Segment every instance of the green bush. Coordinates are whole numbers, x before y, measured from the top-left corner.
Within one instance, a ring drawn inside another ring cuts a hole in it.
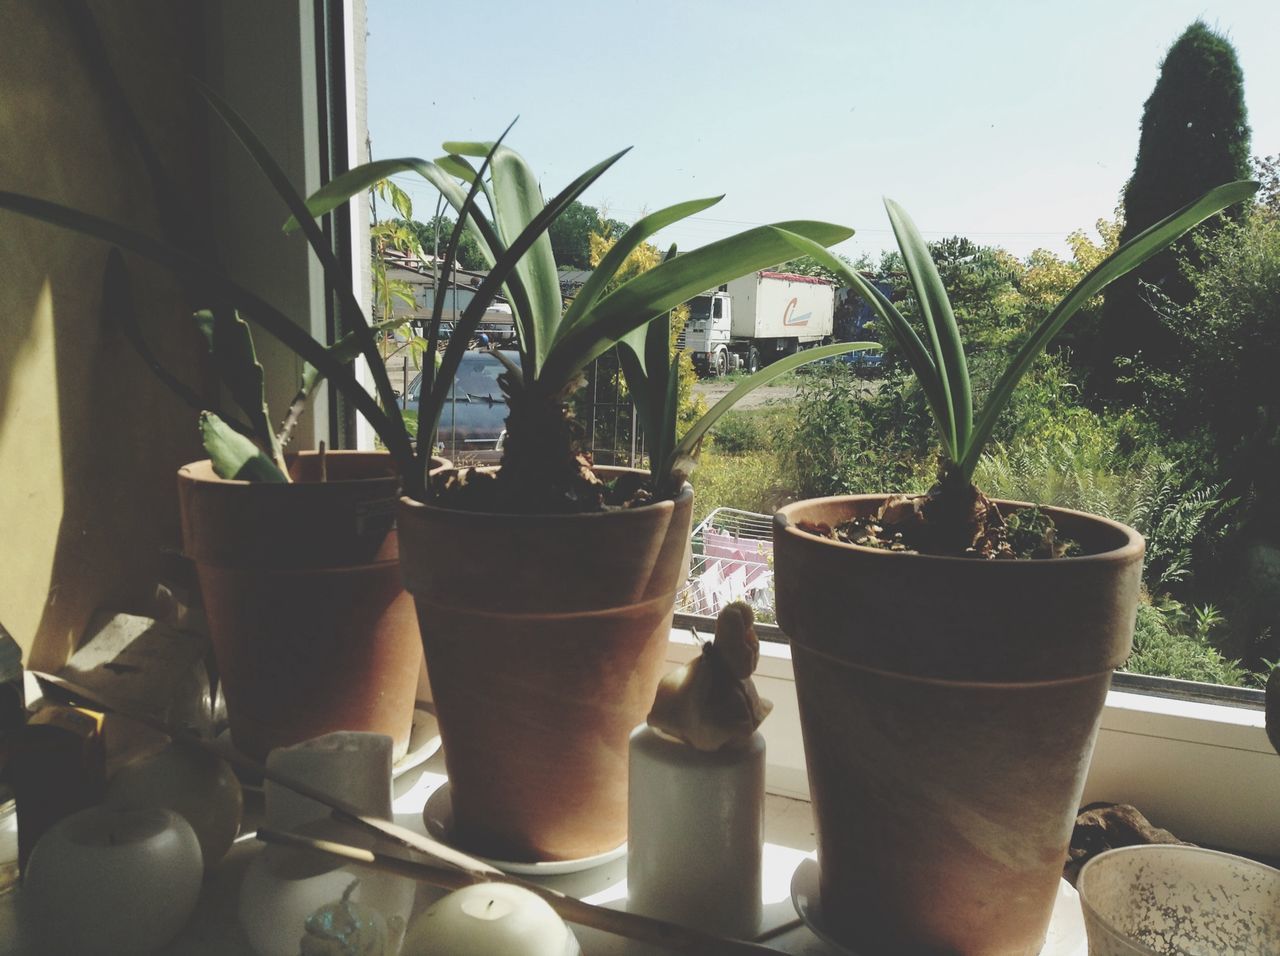
[[[781,473],[781,463],[776,452],[769,448],[730,454],[713,448],[703,452],[698,468],[692,473],[690,480],[695,490],[693,521],[695,526],[717,507],[730,507],[770,515],[780,506],[794,498]]]
[[[1251,674],[1236,661],[1225,658],[1212,644],[1209,636],[1222,622],[1221,616],[1210,606],[1190,610],[1176,601],[1166,600],[1159,603],[1144,603],[1139,605],[1136,622],[1133,652],[1124,669],[1132,673],[1236,686],[1247,686],[1256,682]]]
[[[790,406],[784,407],[774,406],[754,409],[728,412],[716,425],[709,437],[708,445],[720,454],[737,454],[774,448],[774,435],[775,431],[788,426],[794,411]]]
[[[796,497],[887,491],[912,492],[926,489],[932,480],[932,424],[926,404],[913,378],[892,373],[884,379],[875,397],[870,396],[865,382],[842,368],[818,370],[798,388],[794,426],[778,435],[778,446]]]

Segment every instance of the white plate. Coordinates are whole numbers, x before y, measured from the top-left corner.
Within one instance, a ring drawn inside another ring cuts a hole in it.
[[[504,861],[478,855],[455,843],[451,838],[453,819],[450,785],[447,781],[431,793],[424,806],[423,819],[428,834],[435,840],[466,853],[507,873],[536,876],[552,876],[581,872],[617,860],[625,855],[627,847],[626,843],[602,853],[577,859],[536,862]]]
[[[393,763],[392,770],[393,780],[424,763],[440,749],[441,739],[437,720],[433,713],[418,706],[413,713],[410,735],[406,753]],[[258,791],[262,791],[262,779],[241,767],[236,767],[236,772],[245,788]],[[234,747],[229,731],[225,730],[217,738],[218,744],[234,751]]]
[[[1083,917],[1077,893],[1070,884],[1062,879],[1048,930],[1045,944],[1039,956],[1087,956],[1087,940]],[[791,883],[792,902],[797,912],[808,928],[838,953],[848,956],[859,956],[856,952],[832,937],[825,923],[820,902],[820,870],[816,860],[804,859],[794,872]]]

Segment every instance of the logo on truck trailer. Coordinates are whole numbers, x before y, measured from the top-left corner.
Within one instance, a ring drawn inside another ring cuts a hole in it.
[[[798,299],[793,297],[784,309],[783,318],[783,325],[786,327],[800,327],[807,326],[812,315],[812,311],[797,315],[792,314],[798,303]]]

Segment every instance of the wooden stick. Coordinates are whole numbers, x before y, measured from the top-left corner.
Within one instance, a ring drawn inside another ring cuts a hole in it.
[[[715,956],[776,956],[778,951],[750,942],[725,938],[641,915],[594,905],[503,873],[480,881],[509,883],[529,890],[543,899],[566,921],[665,948],[671,952]],[[475,878],[463,872],[295,833],[263,828],[256,834],[264,842],[311,850],[446,889],[453,890],[478,882]]]

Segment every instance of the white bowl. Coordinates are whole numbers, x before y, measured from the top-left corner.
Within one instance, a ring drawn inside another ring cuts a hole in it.
[[[1088,934],[1090,956],[1270,956],[1280,953],[1280,870],[1229,854],[1189,846],[1153,845],[1122,848],[1102,853],[1082,867],[1077,883]]]

